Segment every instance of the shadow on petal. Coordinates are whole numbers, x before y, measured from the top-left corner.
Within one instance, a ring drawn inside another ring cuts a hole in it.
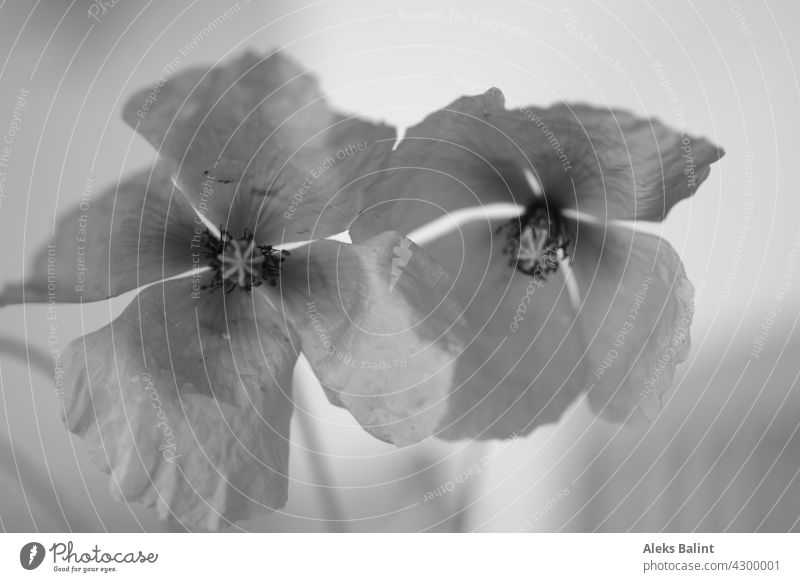
[[[528,434],[541,425],[556,422],[587,386],[582,360],[585,344],[561,271],[543,277],[526,275],[509,265],[510,256],[504,253],[505,235],[497,229],[503,223],[486,221],[471,223],[431,243],[429,249],[455,277],[455,293],[464,306],[469,329],[465,350],[459,358],[449,403],[448,413],[441,423],[439,436],[448,439],[473,438],[481,439],[506,438]]]
[[[322,241],[309,245],[302,254],[293,255],[284,268],[284,301],[293,324],[302,338],[303,350],[332,402],[347,408],[365,429],[379,439],[401,445],[411,444],[431,435],[445,412],[453,375],[454,361],[462,346],[463,322],[458,304],[448,295],[453,285],[444,270],[429,257],[428,253],[395,232],[387,232],[360,244],[351,245]]]
[[[589,343],[587,363],[591,368],[589,401],[593,409],[609,420],[636,425],[652,421],[663,406],[663,395],[672,385],[676,365],[685,360],[690,348],[690,327],[694,310],[694,287],[687,278],[680,258],[670,244],[660,237],[618,226],[605,226],[581,222],[579,226],[573,269],[584,300],[579,314]]]

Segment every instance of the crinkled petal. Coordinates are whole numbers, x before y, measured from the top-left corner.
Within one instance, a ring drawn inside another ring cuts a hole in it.
[[[123,113],[125,120],[157,149],[167,154],[175,154],[178,161],[188,151],[203,120],[224,114],[237,123],[263,121],[265,127],[275,128],[281,123],[285,129],[286,147],[298,147],[322,128],[328,126],[333,116],[324,101],[316,80],[286,55],[277,51],[264,56],[248,51],[231,61],[208,68],[200,67],[183,71],[165,80],[159,78],[154,87],[146,87],[130,98]],[[210,151],[223,152],[227,136],[213,134],[202,138],[217,138],[216,144],[208,145]]]
[[[317,96],[316,84],[281,53],[274,53],[263,59],[248,51],[236,60],[206,69],[190,69],[165,80],[161,78],[151,87],[145,87],[130,98],[123,112],[124,119],[154,146],[158,152],[174,164],[177,184],[194,205],[214,222],[238,228],[238,210],[232,200],[237,193],[244,199],[269,197],[268,184],[259,183],[266,166],[274,169],[286,158],[274,131],[281,122],[287,122],[287,136],[295,125],[301,128],[311,123],[310,118],[320,114],[320,105],[307,108]]]
[[[400,445],[413,443],[431,435],[445,412],[453,374],[453,362],[461,348],[462,321],[460,307],[448,296],[452,285],[450,278],[423,250],[395,232],[386,232],[361,244],[340,244],[330,241],[319,241],[293,253],[286,262],[281,276],[284,304],[294,327],[302,337],[302,349],[332,402],[348,409],[363,427],[377,438]]]
[[[46,301],[71,302],[103,300],[192,269],[191,242],[196,226],[192,210],[181,196],[174,195],[169,173],[162,165],[136,174],[96,196],[89,196],[59,220],[55,235],[47,245],[38,251],[32,263],[32,274],[24,283],[8,286],[0,296],[0,305],[12,303]]]
[[[592,407],[607,419],[634,425],[652,421],[663,405],[664,394],[672,385],[676,365],[686,359],[690,346],[690,326],[693,314],[693,286],[686,276],[682,262],[673,248],[663,238],[617,226],[608,226],[579,222],[573,268],[583,299],[580,318],[589,342],[588,358],[591,365],[589,400]]]
[[[214,529],[233,521],[259,516],[286,504],[290,417],[292,413],[291,380],[296,357],[289,337],[261,293],[197,293],[198,280],[189,278],[154,285],[141,292],[136,300],[111,324],[74,342],[66,349],[64,401],[68,428],[81,437],[98,466],[111,473],[111,490],[122,499],[155,507],[162,518],[171,515],[187,525]]]
[[[506,438],[528,434],[538,426],[558,421],[562,414],[587,386],[585,369],[582,360],[585,345],[581,329],[575,322],[576,310],[572,305],[562,272],[535,276],[525,275],[509,265],[509,255],[502,253],[507,241],[497,222],[476,222],[429,243],[428,249],[455,278],[455,294],[465,307],[469,331],[466,348],[459,358],[447,416],[442,422],[440,436],[448,439],[471,438]]]
[[[368,235],[387,227],[408,231],[428,221],[425,213],[420,214],[420,205],[409,206],[400,198],[422,198],[431,202],[427,213],[436,213],[439,205],[447,211],[500,201],[528,205],[535,191],[521,178],[528,169],[539,182],[549,203],[559,209],[570,208],[605,219],[636,220],[662,220],[677,201],[692,195],[710,172],[709,166],[723,155],[723,151],[705,139],[670,129],[657,120],[639,118],[627,112],[579,105],[558,105],[548,108],[529,107],[506,111],[501,91],[493,88],[482,95],[462,98],[442,110],[434,113],[410,131],[389,165],[396,169],[374,188],[377,198],[385,203],[363,217],[354,232],[359,239],[362,227]]]
[[[462,97],[446,107],[429,115],[420,123],[408,129],[402,141],[390,158],[386,169],[370,188],[371,202],[350,230],[352,240],[364,240],[387,230],[397,229],[407,232],[458,209],[514,200],[521,204],[527,203],[527,193],[520,167],[497,155],[489,146],[495,139],[500,139],[491,123],[492,116],[504,109],[504,97],[499,90],[493,89],[481,95]]]
[[[675,131],[654,118],[641,118],[622,110],[594,107],[582,104],[559,104],[546,109],[528,108],[513,112],[507,122],[511,125],[530,119],[547,135],[548,144],[554,145],[553,138],[561,144],[567,161],[574,169],[554,174],[552,188],[565,191],[565,200],[577,195],[576,208],[581,211],[615,219],[663,220],[674,205],[693,194],[710,173],[710,165],[724,156],[724,151],[706,139],[693,136],[687,130]],[[545,125],[554,137],[544,130]],[[552,159],[553,168],[558,160]],[[550,184],[545,183],[546,193]]]
[[[235,232],[247,226],[254,229],[257,215],[263,213],[270,229],[286,227],[283,242],[307,240],[310,231],[321,237],[340,232],[358,215],[361,178],[389,154],[394,140],[394,130],[386,126],[349,118],[330,109],[315,79],[282,53],[275,52],[263,57],[250,53],[204,72],[193,69],[161,83],[155,98],[148,98],[153,88],[145,88],[129,100],[124,113],[125,120],[175,164],[176,181],[193,204],[213,221]],[[267,243],[281,242],[281,231],[256,234]],[[323,206],[327,210],[314,226]],[[317,169],[326,168],[319,176]]]
[[[360,119],[343,117],[319,133],[325,139],[322,146],[307,146],[295,151],[291,161],[275,178],[281,185],[272,201],[262,209],[259,219],[259,230],[286,242],[317,240],[348,230],[364,208],[372,204],[373,197],[372,184],[380,177],[390,157],[395,140],[395,131],[387,126],[375,124]]]

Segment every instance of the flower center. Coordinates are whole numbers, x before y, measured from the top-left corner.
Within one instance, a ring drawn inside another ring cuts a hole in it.
[[[502,252],[510,255],[509,266],[514,267],[524,274],[545,279],[547,274],[558,271],[559,261],[569,259],[572,242],[569,233],[563,220],[558,212],[551,212],[542,204],[533,204],[521,217],[513,219],[499,228],[497,232],[506,231],[507,242]]]
[[[209,260],[209,265],[216,271],[211,283],[201,288],[209,288],[212,292],[223,287],[227,293],[238,287],[248,291],[266,281],[271,286],[276,286],[281,264],[290,253],[286,250],[276,250],[270,245],[256,245],[252,234],[245,228],[243,236],[237,239],[232,237],[226,230],[220,228],[220,238],[216,238],[206,229],[203,235],[203,244],[205,248],[205,255]]]

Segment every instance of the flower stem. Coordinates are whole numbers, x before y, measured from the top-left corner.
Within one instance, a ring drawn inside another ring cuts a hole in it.
[[[26,344],[9,338],[0,338],[0,353],[6,353],[10,355],[26,362],[31,366],[46,375],[52,377],[53,371],[52,361],[49,355],[43,351],[36,348],[33,348]]]
[[[36,462],[22,450],[14,447],[11,439],[1,438],[0,443],[0,458],[11,463],[4,462],[0,465],[5,472],[18,478],[20,487],[24,487],[23,493],[31,496],[38,502],[38,506],[45,509],[54,519],[62,523],[70,532],[76,524],[78,531],[91,531],[91,526],[80,518],[74,518],[71,525],[65,514],[60,501],[65,495],[60,494],[50,474],[42,470],[40,464]],[[53,375],[52,360],[46,352],[22,342],[8,338],[0,338],[0,352],[17,358],[52,379]],[[45,486],[49,482],[53,488],[52,492]],[[28,478],[23,482],[23,474],[27,474]]]
[[[474,522],[473,516],[479,504],[478,494],[481,486],[486,477],[482,472],[476,476],[464,482],[459,493],[457,504],[457,510],[451,523],[451,532],[456,533],[464,533],[470,531],[468,528],[472,527]],[[480,463],[481,458],[485,457],[486,444],[482,441],[473,441],[460,456],[466,460],[461,462],[462,467],[468,468]]]
[[[332,474],[328,465],[327,458],[322,451],[322,439],[319,432],[318,427],[309,411],[307,400],[304,396],[303,390],[297,390],[295,396],[297,421],[305,447],[310,457],[310,462],[319,493],[320,502],[326,515],[324,521],[328,532],[346,532],[347,530],[344,514],[338,499],[334,492]]]

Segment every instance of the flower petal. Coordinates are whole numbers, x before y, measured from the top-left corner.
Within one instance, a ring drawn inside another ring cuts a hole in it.
[[[450,278],[423,250],[396,233],[386,232],[362,244],[345,245],[329,241],[316,242],[293,254],[286,262],[282,275],[284,299],[291,322],[302,338],[303,351],[332,402],[347,408],[366,430],[378,438],[399,445],[409,444],[430,436],[444,414],[453,371],[452,364],[461,347],[462,324],[459,307],[447,295],[451,288]]]
[[[537,178],[547,198],[556,208],[570,208],[606,219],[662,220],[676,202],[693,194],[710,172],[709,166],[725,153],[705,139],[672,130],[655,119],[642,119],[623,111],[562,104],[547,108],[528,107],[506,111],[501,91],[493,88],[483,95],[461,98],[448,107],[427,117],[421,124],[410,131],[390,163],[392,168],[415,168],[392,172],[374,188],[379,199],[386,201],[418,196],[431,202],[428,213],[441,206],[445,211],[495,202],[510,202],[528,206],[534,191],[519,178],[527,168]],[[406,232],[429,221],[419,206],[400,201],[380,207],[363,218],[354,230],[355,240],[385,228],[398,228]],[[365,226],[370,220],[378,224]]]
[[[330,109],[314,78],[281,53],[275,52],[263,58],[249,52],[235,60],[207,71],[190,70],[160,84],[154,100],[152,87],[144,89],[129,100],[124,113],[126,121],[176,164],[176,179],[182,190],[209,219],[233,231],[255,226],[256,214],[266,207],[268,228],[287,227],[282,243],[308,239],[311,232],[320,238],[343,231],[357,215],[359,196],[352,199],[353,183],[389,154],[395,137],[393,128],[347,117]],[[280,232],[262,232],[258,237],[270,244],[280,243]],[[331,158],[337,167],[322,177],[314,175]],[[296,194],[304,204],[291,204]],[[358,155],[349,155],[349,148],[358,148]],[[320,210],[326,205],[327,214],[319,218]],[[341,150],[347,154],[340,159],[337,155]]]
[[[573,267],[578,285],[584,298],[580,318],[590,342],[588,356],[593,369],[589,380],[595,385],[589,390],[589,403],[604,417],[613,421],[640,424],[652,420],[661,408],[664,394],[672,385],[675,367],[687,357],[690,345],[689,330],[693,314],[693,286],[686,276],[682,262],[673,248],[660,237],[616,226],[604,226],[582,222],[578,226]]]
[[[273,200],[264,206],[259,219],[259,230],[278,237],[282,242],[291,242],[320,239],[348,230],[361,212],[369,203],[366,192],[372,200],[371,184],[378,178],[388,162],[395,140],[395,130],[384,125],[374,124],[360,119],[341,117],[319,133],[322,143],[318,140],[295,151],[293,156],[274,180],[280,185]]]
[[[693,137],[687,130],[675,131],[654,118],[640,118],[626,111],[596,107],[580,104],[558,104],[547,109],[527,108],[515,113],[533,121],[541,128],[547,126],[557,141],[563,143],[565,156],[575,168],[566,174],[573,182],[578,198],[577,209],[585,212],[617,219],[663,220],[674,205],[683,199],[692,196],[710,172],[710,165],[724,156],[724,151],[704,138]],[[562,188],[572,195],[573,185],[565,180],[556,188]]]
[[[82,437],[96,464],[111,474],[111,491],[125,500],[155,507],[162,518],[171,515],[187,525],[215,529],[228,522],[259,516],[284,505],[286,501],[290,419],[292,411],[291,380],[296,357],[285,329],[270,314],[274,314],[261,293],[197,293],[198,280],[180,279],[148,287],[113,323],[70,344],[66,352],[65,406],[68,429]]]
[[[408,129],[397,149],[389,159],[387,168],[369,188],[373,203],[350,229],[352,240],[364,240],[387,230],[398,229],[409,232],[454,210],[486,204],[515,201],[524,204],[527,191],[520,168],[495,155],[491,145],[495,139],[500,139],[491,123],[492,115],[504,109],[504,96],[498,89],[491,89],[484,94],[460,98],[446,107],[429,115],[420,123]]]
[[[468,345],[459,357],[447,417],[442,421],[440,436],[449,439],[468,438],[506,438],[528,434],[536,427],[557,421],[575,399],[587,386],[582,360],[584,348],[582,330],[575,322],[576,311],[573,307],[561,272],[535,276],[525,275],[509,265],[509,256],[502,252],[507,240],[498,222],[482,222],[463,225],[460,230],[433,241],[427,248],[456,279],[455,294],[466,307],[465,315],[469,325]]]
[[[273,133],[279,123],[287,122],[287,136],[296,125],[299,129],[310,123],[310,119],[321,112],[320,105],[304,109],[317,97],[316,84],[279,52],[262,59],[249,52],[230,62],[204,70],[198,68],[179,73],[169,80],[159,79],[153,87],[146,87],[130,98],[123,112],[123,118],[155,147],[157,151],[175,164],[178,184],[196,207],[209,214],[209,219],[216,223],[227,222],[233,206],[232,199],[241,182],[244,195],[257,187],[255,177],[270,158],[278,142]]]
[[[298,147],[314,136],[320,129],[328,126],[334,114],[329,110],[315,79],[283,53],[276,51],[263,57],[248,51],[231,61],[208,68],[197,68],[186,70],[165,81],[161,79],[156,83],[157,91],[150,87],[143,89],[129,99],[123,114],[125,120],[157,149],[176,154],[175,160],[180,160],[197,138],[195,134],[205,119],[224,114],[237,122],[231,129],[243,122],[264,122],[266,127],[274,128],[282,123],[285,133],[286,147]],[[198,144],[218,153],[225,150],[226,137],[210,135],[201,137],[218,138],[214,144]]]
[[[99,195],[86,199],[59,220],[54,238],[35,255],[31,277],[23,283],[9,286],[0,295],[0,305],[14,303],[51,301],[70,302],[103,300],[192,269],[191,244],[196,226],[191,209],[180,196],[174,196],[169,174],[165,167],[158,165],[152,169],[141,171]]]

